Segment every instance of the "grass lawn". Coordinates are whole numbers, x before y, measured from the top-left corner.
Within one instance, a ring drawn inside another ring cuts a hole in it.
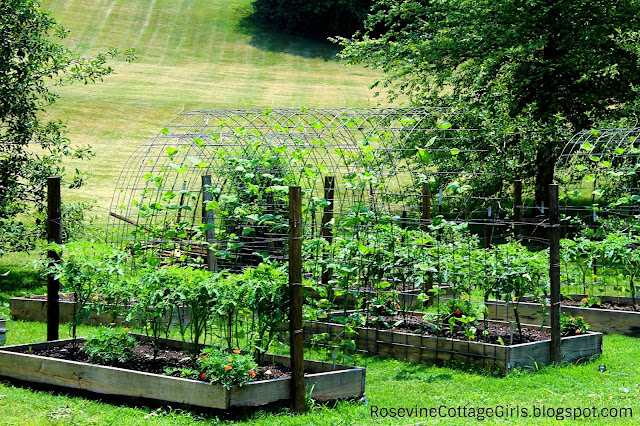
[[[340,402],[333,408],[317,405],[305,416],[292,416],[286,408],[240,412],[232,419],[211,413],[199,413],[180,407],[137,407],[120,403],[110,404],[99,400],[15,386],[6,382],[0,383],[0,402],[2,409],[2,420],[7,424],[23,424],[26,418],[30,424],[163,424],[188,424],[199,419],[207,425],[234,421],[240,424],[289,425],[385,424],[415,424],[421,422],[434,424],[557,424],[557,419],[541,418],[532,419],[508,417],[487,419],[481,422],[473,419],[416,417],[406,418],[376,418],[371,412],[384,413],[384,409],[397,408],[466,407],[468,413],[471,408],[503,407],[504,412],[527,409],[531,414],[535,408],[574,409],[632,408],[634,420],[640,416],[640,352],[635,339],[611,335],[604,338],[605,352],[599,359],[579,366],[546,367],[536,372],[515,372],[504,378],[486,376],[478,373],[442,367],[409,364],[396,361],[371,358],[367,361],[367,405],[359,402]],[[10,321],[7,343],[14,344],[45,340],[46,334],[45,324]],[[623,419],[590,419],[595,424],[630,424],[634,421],[628,417]],[[598,372],[599,363],[604,363],[610,371],[627,373],[633,376]],[[61,327],[61,337],[68,335],[66,326]],[[88,330],[84,326],[78,333],[82,335]]]
[[[87,57],[116,45],[121,50],[135,47],[138,58],[133,64],[115,60],[112,65],[116,72],[101,83],[85,85],[79,84],[58,88],[59,100],[49,111],[50,116],[67,123],[72,144],[92,144],[97,155],[92,161],[81,163],[68,162],[69,170],[78,167],[94,173],[87,186],[77,191],[63,190],[63,200],[98,200],[98,215],[105,221],[116,181],[124,162],[137,146],[156,135],[170,119],[183,110],[230,109],[281,107],[371,107],[378,103],[369,87],[378,74],[360,67],[347,67],[335,57],[339,49],[329,42],[284,35],[257,27],[251,20],[251,0],[154,0],[144,1],[104,0],[85,2],[70,0],[46,1],[45,7],[51,9],[53,16],[70,29],[71,34],[63,43]]]
[[[115,73],[96,85],[74,85],[59,88],[60,99],[46,114],[67,123],[72,144],[92,144],[97,155],[90,163],[67,163],[68,168],[80,167],[93,173],[87,186],[77,191],[63,190],[63,201],[97,201],[98,224],[106,223],[114,187],[125,159],[142,143],[155,135],[181,110],[286,107],[371,107],[379,103],[368,87],[379,74],[367,69],[346,66],[335,58],[338,49],[329,43],[282,35],[257,27],[251,20],[251,0],[149,0],[145,1],[101,0],[84,2],[76,0],[47,1],[44,6],[72,31],[65,44],[86,56],[113,46],[137,49],[138,60],[130,64],[114,61]],[[597,360],[578,366],[547,367],[538,372],[515,372],[502,379],[473,372],[370,358],[367,362],[367,405],[359,402],[339,402],[335,407],[315,406],[305,416],[292,416],[286,408],[240,412],[233,419],[193,412],[181,407],[138,407],[94,399],[23,387],[0,381],[0,422],[7,424],[95,424],[99,425],[225,423],[277,425],[400,424],[558,424],[557,419],[491,418],[481,422],[473,419],[425,417],[397,418],[372,417],[372,411],[380,413],[393,408],[502,408],[508,412],[546,408],[586,409],[633,408],[633,418],[597,419],[594,424],[629,424],[640,417],[640,347],[636,339],[619,336],[604,336],[604,354]],[[24,263],[36,255],[10,254],[0,259],[0,276],[9,270],[9,275],[0,278],[0,315],[8,315],[7,297],[26,291],[41,294],[44,282],[36,273],[21,269]],[[9,320],[8,345],[46,340],[46,325]],[[600,362],[612,371],[626,373],[632,376],[598,372]],[[60,337],[67,336],[67,327],[63,326]],[[86,334],[84,326],[78,334]]]

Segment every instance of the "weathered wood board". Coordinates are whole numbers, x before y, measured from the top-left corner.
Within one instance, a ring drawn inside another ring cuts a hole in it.
[[[10,308],[12,319],[17,320],[43,322],[47,322],[47,315],[48,301],[45,299],[35,299],[20,297],[14,297],[10,299]],[[122,326],[123,321],[123,317],[119,315],[115,317],[107,313],[103,312],[99,314],[95,312],[91,312],[86,324],[91,325],[107,325],[115,321],[118,326]],[[67,323],[72,322],[75,314],[74,307],[75,303],[67,301],[59,301],[60,323]]]
[[[17,320],[41,322],[47,322],[47,316],[48,302],[46,298],[34,298],[14,297],[10,299],[10,310],[12,319]],[[103,309],[99,314],[92,309],[89,316],[83,323],[90,325],[107,325],[114,323],[119,327],[125,325],[129,325],[125,320],[127,312],[129,308],[126,306],[120,306],[115,309],[116,313],[111,313],[109,309]],[[65,301],[59,301],[60,323],[67,323],[72,322],[75,314],[73,302]],[[179,314],[183,324],[188,324],[190,320],[190,316],[188,312],[181,309],[179,313],[174,313],[171,319],[173,324],[179,323]]]
[[[416,363],[439,361],[455,361],[505,373],[514,368],[533,367],[549,363],[551,346],[550,340],[516,345],[501,345],[471,341],[467,341],[364,327],[356,327],[356,334],[352,335],[358,350],[374,355]],[[567,362],[579,362],[601,354],[602,350],[602,333],[589,333],[582,336],[562,337],[562,348],[563,360]],[[310,339],[312,334],[329,333],[330,335],[344,333],[344,325],[325,322],[306,321],[305,332],[309,335],[305,340]]]
[[[17,379],[23,381],[84,390],[101,394],[150,399],[168,403],[177,403],[216,409],[226,409],[243,406],[258,406],[289,399],[290,395],[290,379],[286,378],[253,382],[240,386],[234,386],[229,390],[219,385],[173,377],[133,371],[124,369],[50,358],[29,354],[29,349],[62,346],[72,341],[68,339],[56,341],[3,347],[0,351],[0,376]],[[365,368],[336,365],[305,360],[305,368],[312,373],[305,375],[305,382],[308,391],[313,390],[311,397],[319,401],[324,401],[363,396],[365,391]],[[288,357],[267,354],[269,359],[289,366],[290,362]],[[173,341],[171,346],[176,346],[179,342]]]
[[[640,312],[568,306],[561,306],[561,312],[574,317],[582,316],[589,325],[591,330],[609,334],[620,334],[635,337],[640,337]],[[535,325],[540,325],[546,318],[546,324],[550,323],[548,315],[549,311],[548,307],[545,308],[546,315],[540,314],[544,307],[539,303],[520,302],[518,310],[522,322]],[[515,320],[514,309],[513,311],[514,304],[490,300],[486,305],[488,309],[488,317],[492,319],[506,321],[511,321]]]

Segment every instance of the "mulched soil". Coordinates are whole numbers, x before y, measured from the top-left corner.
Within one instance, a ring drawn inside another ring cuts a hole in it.
[[[125,369],[156,374],[165,375],[165,368],[191,368],[192,366],[190,359],[187,353],[181,350],[166,348],[161,348],[156,359],[153,358],[153,349],[151,345],[142,341],[133,351],[133,358],[125,363],[117,363],[111,366]],[[34,350],[30,353],[35,355],[80,362],[90,363],[88,356],[84,351],[80,342],[76,348],[70,343],[63,346],[39,350]],[[268,364],[261,367],[256,375],[255,380],[265,380],[290,377],[290,369],[285,366],[277,364]],[[180,376],[177,372],[173,376]]]
[[[390,329],[400,332],[420,334],[469,341],[470,339],[465,336],[463,327],[457,326],[451,329],[446,319],[440,330],[436,330],[423,321],[420,316],[407,315],[406,317],[399,315],[390,316],[385,315],[380,317],[382,322],[370,322],[366,325],[373,328]],[[488,322],[486,328],[488,334],[484,334],[485,327],[482,320],[478,320],[477,329],[473,341],[498,344],[500,338],[507,346],[510,342],[510,336],[511,334],[509,326],[500,323]],[[523,328],[522,333],[522,339],[516,327],[513,336],[513,344],[526,343],[547,340],[551,338],[550,332],[544,331],[537,329]],[[399,320],[400,324],[393,327]]]
[[[599,309],[609,310],[630,311],[640,311],[640,305],[636,304],[634,310],[634,306],[618,304],[611,302],[603,302],[600,307],[594,306],[590,308]],[[573,300],[563,300],[560,305],[574,307],[579,307],[581,302]]]

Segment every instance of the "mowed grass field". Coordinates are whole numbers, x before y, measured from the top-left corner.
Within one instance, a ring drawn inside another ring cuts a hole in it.
[[[348,67],[335,57],[339,48],[328,42],[286,35],[256,26],[251,17],[253,12],[250,0],[57,0],[44,2],[44,7],[51,10],[53,16],[71,31],[64,44],[84,56],[92,56],[99,51],[106,52],[112,45],[122,51],[131,48],[136,50],[137,60],[131,64],[117,59],[110,62],[116,72],[99,83],[85,85],[81,83],[55,89],[61,97],[46,114],[67,123],[71,143],[92,145],[97,156],[89,162],[67,163],[71,172],[76,167],[94,174],[83,189],[71,191],[63,190],[63,201],[98,201],[97,213],[101,222],[106,221],[113,191],[124,162],[137,146],[156,135],[170,119],[183,110],[301,107],[374,107],[384,98],[376,98],[369,87],[378,75],[373,71],[358,67]]]

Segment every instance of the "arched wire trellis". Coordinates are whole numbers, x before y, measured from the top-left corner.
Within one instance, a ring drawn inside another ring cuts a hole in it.
[[[125,245],[135,245],[137,249],[162,248],[165,256],[181,257],[191,252],[193,260],[201,261],[205,254],[200,243],[206,239],[206,214],[203,210],[203,176],[211,176],[210,190],[212,197],[210,221],[225,223],[226,228],[218,231],[215,237],[225,247],[218,247],[242,266],[267,254],[282,259],[283,233],[268,228],[282,218],[284,188],[288,185],[301,185],[305,191],[310,234],[320,232],[320,217],[326,177],[333,178],[334,197],[333,210],[336,215],[345,215],[365,197],[368,210],[397,216],[420,217],[423,181],[439,172],[431,166],[431,157],[452,157],[464,163],[466,155],[478,155],[479,152],[455,150],[455,140],[464,130],[449,128],[443,115],[449,110],[428,108],[372,108],[368,109],[307,109],[196,111],[181,114],[167,124],[159,135],[141,147],[126,163],[118,182],[112,205],[110,223],[110,239]],[[460,203],[457,215],[473,215],[464,208],[472,197],[465,197],[464,176],[457,176],[456,184],[438,191],[438,203]],[[426,147],[420,161],[416,161],[417,148]],[[479,198],[481,204],[488,202]]]
[[[545,281],[545,253],[530,253],[519,244],[489,248],[511,234],[514,216],[505,207],[513,202],[492,194],[483,194],[477,182],[496,178],[477,160],[488,154],[482,150],[462,149],[459,141],[471,137],[473,130],[457,127],[455,112],[445,108],[373,108],[365,109],[291,109],[196,111],[180,114],[127,161],[118,182],[111,209],[109,239],[142,255],[154,257],[159,263],[185,263],[234,273],[268,259],[280,262],[287,261],[288,185],[302,187],[304,276],[317,307],[308,317],[320,324],[338,306],[341,320],[391,328],[390,346],[400,347],[406,359],[479,361],[485,367],[511,368],[504,353],[496,345],[476,349],[444,339],[428,350],[421,346],[410,350],[393,334],[397,325],[424,330],[435,326],[443,337],[450,324],[440,323],[464,310],[489,318],[481,307],[488,297],[521,276],[533,276],[535,281]],[[321,344],[332,349],[352,340],[332,337],[350,333],[328,324],[305,336],[310,347]],[[438,316],[431,322],[406,312],[423,305],[420,293],[438,301],[448,287],[446,301],[438,303]],[[379,334],[359,336],[354,349],[366,352],[378,347]],[[542,270],[528,275],[525,263],[543,262]],[[509,265],[519,262],[515,275]],[[508,327],[502,340],[509,340]],[[397,312],[404,313],[398,323]],[[449,313],[440,315],[441,307]]]
[[[556,165],[555,179],[560,188],[560,198],[561,212],[567,216],[565,231],[570,239],[564,241],[563,283],[570,286],[570,292],[602,296],[606,296],[606,301],[621,301],[625,298],[635,297],[636,269],[640,268],[640,260],[636,248],[639,242],[636,238],[640,211],[640,128],[615,128],[584,131],[575,135],[564,148]]]

